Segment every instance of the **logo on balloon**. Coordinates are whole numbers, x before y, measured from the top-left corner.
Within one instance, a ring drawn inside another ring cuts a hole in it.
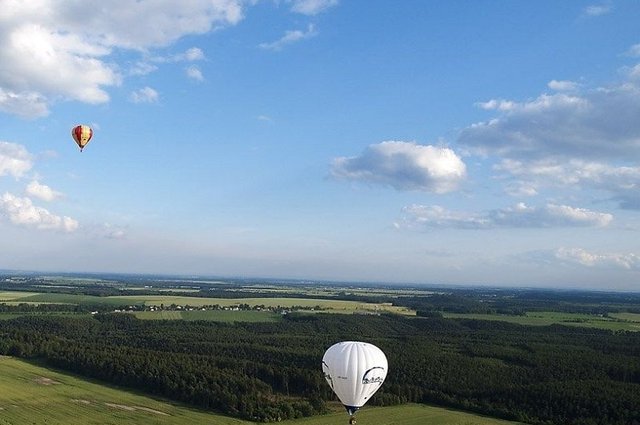
[[[380,384],[384,381],[385,377],[384,368],[382,367],[375,367],[366,371],[364,375],[363,374],[362,384],[369,384],[380,383]],[[380,372],[381,375],[376,376],[376,372]]]

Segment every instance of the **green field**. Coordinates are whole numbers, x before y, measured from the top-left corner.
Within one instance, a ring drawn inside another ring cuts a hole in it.
[[[469,413],[424,405],[412,404],[380,408],[373,408],[365,407],[356,414],[358,425],[516,425],[521,423],[480,416]],[[280,423],[288,425],[348,425],[348,417],[346,411],[341,413],[293,420],[284,421]]]
[[[570,326],[577,326],[590,327],[618,331],[622,330],[629,331],[640,331],[640,314],[625,313],[611,314],[612,317],[606,317],[595,315],[572,313],[550,312],[529,312],[522,316],[492,314],[470,314],[444,313],[444,318],[460,318],[482,320],[487,320],[504,321],[523,325],[540,326],[546,326],[554,324],[560,324]]]
[[[281,320],[281,315],[268,311],[256,311],[252,310],[236,311],[214,310],[208,310],[202,311],[198,310],[190,311],[170,311],[165,310],[161,311],[146,311],[133,313],[137,318],[145,320],[181,320],[194,321],[201,320],[221,322],[274,322]]]
[[[248,425],[253,423],[200,411],[157,399],[106,386],[33,365],[14,358],[0,356],[0,425],[46,424],[57,425],[144,425],[179,424]],[[518,423],[488,418],[467,413],[429,406],[411,404],[407,405],[381,408],[365,407],[358,415],[358,424],[393,425],[513,425]],[[323,416],[287,421],[286,424],[321,425],[347,424],[348,416],[343,412]]]
[[[197,411],[166,402],[90,382],[43,368],[10,357],[0,357],[0,425],[45,424],[68,425],[97,424],[112,425],[121,424],[195,424],[204,423],[224,425],[239,424],[247,424],[247,422]]]

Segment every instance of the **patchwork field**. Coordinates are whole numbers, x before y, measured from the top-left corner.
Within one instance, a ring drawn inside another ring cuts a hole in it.
[[[0,356],[0,425],[42,424],[61,425],[140,425],[185,424],[248,425],[253,423],[218,415],[212,414],[91,382],[24,362],[13,358]],[[504,421],[436,407],[410,404],[383,408],[365,407],[358,415],[358,424],[393,425],[516,425],[516,422]],[[328,415],[283,422],[292,425],[322,425],[347,424],[348,416],[343,412]]]
[[[55,293],[0,292],[0,301],[9,304],[29,303],[33,304],[44,303],[87,304],[107,304],[115,306],[132,305],[157,306],[168,305],[199,307],[213,305],[218,305],[222,307],[230,307],[245,304],[252,306],[278,307],[287,308],[300,307],[309,309],[318,308],[325,311],[340,313],[355,313],[359,312],[368,313],[390,312],[398,314],[415,315],[415,312],[407,308],[394,306],[389,303],[368,303],[353,301],[299,298],[212,298],[164,295],[137,295],[100,297],[96,296]]]

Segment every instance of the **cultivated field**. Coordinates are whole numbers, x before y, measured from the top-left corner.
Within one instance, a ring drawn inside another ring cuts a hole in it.
[[[199,411],[164,401],[101,385],[30,364],[13,358],[0,356],[0,425],[46,424],[57,425],[137,425],[187,424],[248,425],[253,423]],[[358,424],[393,425],[513,425],[518,423],[499,420],[441,408],[411,404],[382,408],[365,407],[358,415]],[[347,424],[348,418],[347,413],[342,412],[322,416],[283,422],[290,425],[324,425]]]
[[[37,293],[33,293],[16,291],[0,291],[0,302],[10,302],[27,297],[35,295],[37,295]]]
[[[198,310],[190,311],[171,311],[164,310],[160,311],[146,311],[132,313],[138,318],[144,320],[180,320],[195,321],[200,320],[222,322],[275,322],[281,319],[281,315],[276,313],[265,311],[253,311],[255,310],[239,311],[211,310],[202,311]]]
[[[640,331],[640,314],[624,313],[611,314],[610,317],[606,317],[595,315],[572,313],[550,312],[529,312],[524,316],[489,314],[470,314],[444,313],[444,317],[449,318],[461,318],[483,320],[489,320],[504,321],[523,325],[546,326],[553,324],[560,324],[570,326],[578,326],[598,328],[617,331],[621,330],[632,331]]]

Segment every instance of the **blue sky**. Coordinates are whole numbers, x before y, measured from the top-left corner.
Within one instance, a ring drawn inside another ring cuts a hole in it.
[[[241,0],[141,1],[109,0],[77,2],[0,0],[0,269],[57,271],[148,273],[476,285],[503,285],[630,290],[640,290],[640,32],[640,4],[634,1],[451,1]],[[81,154],[69,132],[78,123],[92,126],[95,136]]]

